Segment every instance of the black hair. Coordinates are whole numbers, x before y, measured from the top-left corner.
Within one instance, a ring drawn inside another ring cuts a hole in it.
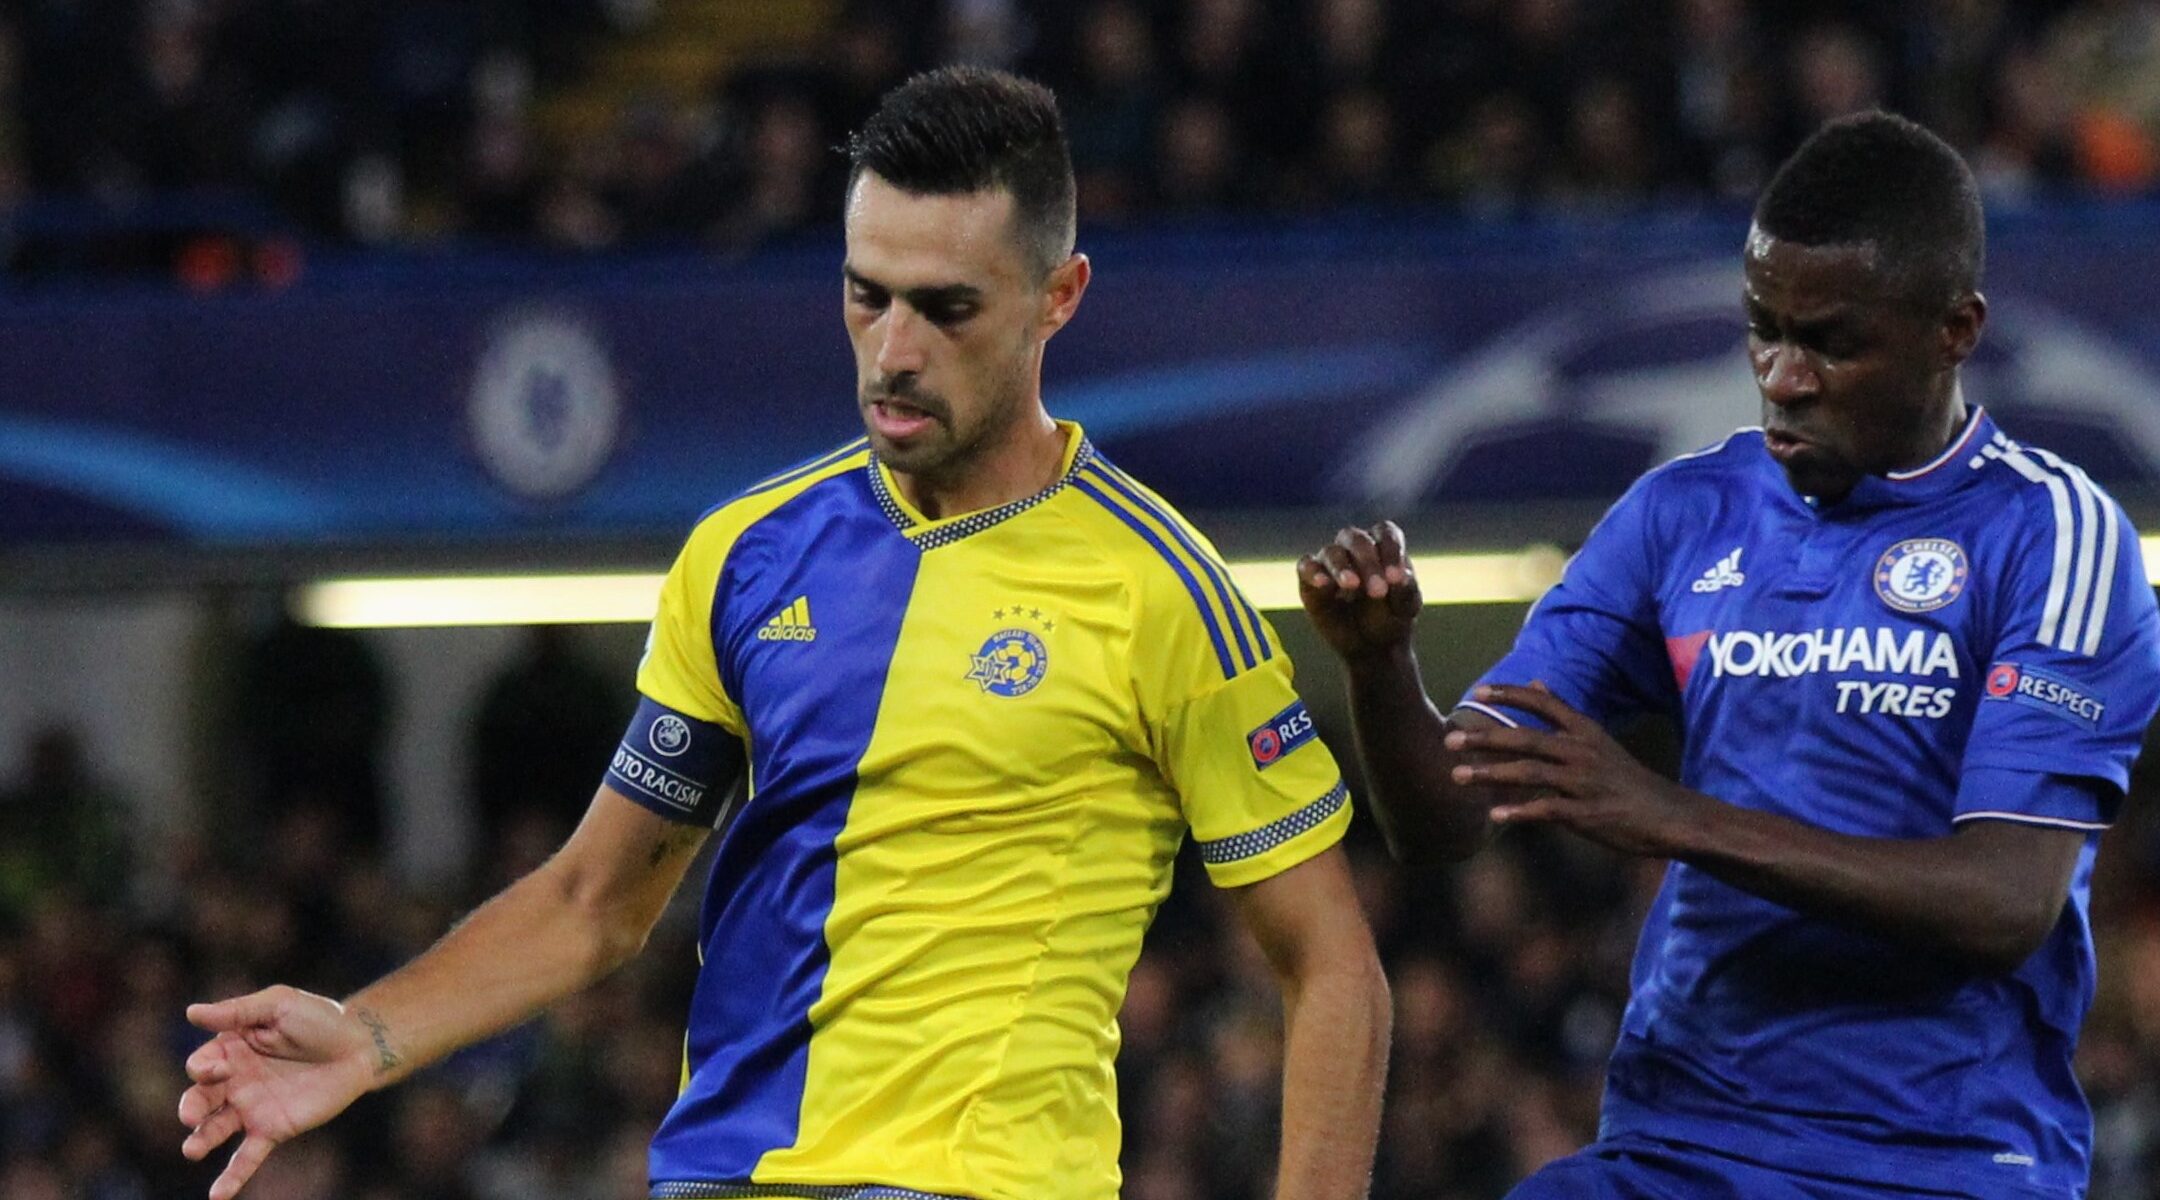
[[[1755,226],[1772,237],[1808,246],[1873,244],[1881,267],[1908,298],[1925,305],[1947,304],[1978,287],[1984,266],[1986,233],[1976,180],[1957,150],[1916,122],[1886,112],[1871,111],[1830,121],[1811,135],[1777,171],[1760,197],[1754,213]]]
[[[948,67],[916,75],[886,94],[876,111],[842,149],[851,161],[850,188],[868,170],[896,188],[922,196],[1005,190],[1014,195],[1017,227],[1032,258],[1045,274],[1070,256],[1074,238],[1075,182],[1063,124],[1050,89],[1004,72],[971,67]]]

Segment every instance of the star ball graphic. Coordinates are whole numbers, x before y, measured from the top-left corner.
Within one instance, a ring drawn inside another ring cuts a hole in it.
[[[979,651],[971,656],[971,667],[965,678],[978,684],[984,693],[1013,698],[1025,695],[1039,685],[1047,673],[1049,662],[1048,648],[1042,637],[1032,630],[1009,623],[984,640]],[[996,610],[991,617],[998,622],[1029,621],[1046,633],[1055,630],[1056,620],[1038,607],[1016,605]]]

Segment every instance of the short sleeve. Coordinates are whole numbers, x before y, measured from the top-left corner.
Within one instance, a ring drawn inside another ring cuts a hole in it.
[[[2000,615],[1985,669],[1962,770],[1991,769],[2102,780],[2117,794],[2127,790],[2130,769],[2160,700],[2160,618],[2134,529],[2114,503],[2073,468],[2067,468],[2066,504],[2054,514],[2042,514],[2012,550],[2018,556],[2001,575]]]
[[[1349,825],[1351,803],[1337,762],[1316,734],[1310,713],[1295,691],[1288,659],[1278,655],[1167,710],[1155,731],[1159,767],[1176,790],[1205,868],[1218,886],[1243,886],[1285,871],[1338,843]]]
[[[1218,886],[1243,886],[1263,880],[1316,856],[1339,841],[1350,823],[1350,799],[1333,756],[1317,738],[1311,716],[1294,688],[1293,669],[1277,633],[1242,593],[1213,545],[1146,487],[1099,461],[1083,471],[1078,485],[1140,538],[1128,543],[1133,606],[1128,660],[1140,729],[1157,769],[1174,790],[1209,878]]]
[[[1993,820],[2087,831],[2099,831],[2114,823],[2123,794],[2107,782],[2090,776],[2064,776],[1977,766],[1962,772],[1952,822],[1958,824],[1976,820]]]
[[[1534,605],[1511,650],[1472,686],[1541,682],[1572,707],[1603,724],[1634,713],[1670,709],[1675,702],[1668,659],[1658,621],[1649,510],[1654,475],[1638,483],[1608,511],[1564,571],[1562,579]],[[1534,719],[1467,698],[1460,703],[1513,727]]]
[[[740,738],[746,735],[743,714],[723,685],[716,658],[713,635],[716,597],[727,544],[709,519],[694,532],[665,579],[636,680],[639,693],[688,719],[717,726]]]

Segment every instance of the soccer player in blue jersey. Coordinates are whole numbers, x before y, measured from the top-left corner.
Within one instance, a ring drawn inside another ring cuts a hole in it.
[[[1278,1195],[1302,1200],[1364,1196],[1376,1134],[1388,1018],[1387,989],[1338,844],[1351,814],[1338,768],[1312,728],[1271,627],[1239,594],[1207,539],[1042,406],[1043,345],[1074,315],[1090,275],[1073,246],[1073,174],[1050,93],[1005,74],[950,69],[903,84],[851,143],[843,301],[868,437],[766,481],[701,518],[668,578],[637,684],[644,700],[583,822],[555,858],[478,910],[423,956],[341,1004],[284,987],[188,1011],[215,1039],[192,1056],[180,1112],[190,1158],[243,1136],[211,1199],[230,1198],[277,1143],[331,1118],[360,1094],[528,1017],[636,952],[706,837],[717,829],[680,1095],[652,1145],[653,1196],[785,1200],[1114,1200],[1120,1134],[1111,1068],[1125,983],[1187,832],[1275,968],[1285,996],[1286,1044]]]
[[[2087,897],[2097,841],[2122,803],[2133,758],[2160,697],[2160,623],[2134,530],[2114,502],[2072,463],[2014,440],[1961,394],[1957,375],[1982,333],[1983,217],[1971,175],[1950,146],[1909,121],[1875,112],[1826,125],[1785,163],[1762,194],[1744,248],[1744,307],[1764,425],[1648,473],[1615,504],[1523,627],[1513,648],[1446,717],[1425,696],[1408,638],[1419,606],[1416,576],[1397,527],[1349,531],[1299,566],[1307,610],[1347,664],[1358,738],[1384,831],[1398,854],[1421,858],[1471,854],[1496,826],[1553,824],[1628,854],[1672,861],[1637,947],[1630,1002],[1611,1061],[1598,1141],[1523,1182],[1514,1197],[2082,1197],[2092,1126],[2071,1062],[2095,980]],[[1676,717],[1686,741],[1677,785],[1633,761],[1602,726],[1646,711]]]

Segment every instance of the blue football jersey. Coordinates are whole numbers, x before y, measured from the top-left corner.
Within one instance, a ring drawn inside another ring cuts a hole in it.
[[[1989,818],[2089,832],[2065,908],[2045,944],[2014,973],[1993,977],[1752,895],[1685,864],[1672,865],[1640,936],[1628,1010],[1609,1070],[1601,1138],[1655,1137],[1816,1174],[1993,1196],[2081,1196],[2088,1173],[2091,1117],[2072,1070],[2073,1047],[2096,985],[2088,893],[2097,834],[2113,820],[2144,730],[2160,701],[2160,621],[2134,529],[2115,503],[2072,463],[2008,439],[1978,410],[1954,445],[1926,468],[1863,480],[1845,501],[1822,506],[1796,494],[1754,430],[1648,473],[1608,513],[1484,682],[1542,682],[1600,722],[1649,711],[1672,714],[1684,729],[1683,783],[1720,800],[1854,836],[1912,839],[1949,835],[1960,822]],[[1465,701],[1512,725],[1520,717]]]

